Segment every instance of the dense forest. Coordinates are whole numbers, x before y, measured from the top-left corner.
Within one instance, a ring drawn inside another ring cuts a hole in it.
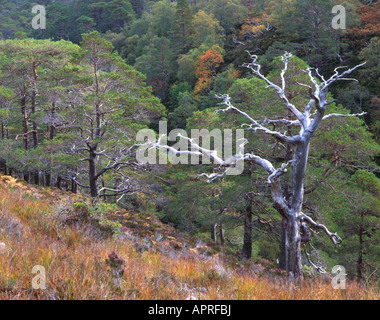
[[[136,133],[144,127],[158,131],[160,119],[168,122],[168,129],[237,129],[245,122],[241,114],[215,111],[222,108],[220,96],[228,94],[234,106],[258,119],[288,119],[288,123],[268,123],[268,127],[290,136],[295,129],[289,124],[294,120],[275,91],[271,90],[265,78],[277,84],[286,79],[286,100],[297,106],[306,106],[310,98],[308,68],[313,68],[327,79],[334,76],[334,69],[344,66],[352,67],[367,62],[350,75],[358,81],[338,81],[329,88],[328,114],[359,114],[357,117],[327,117],[313,137],[305,177],[302,208],[313,220],[325,225],[340,237],[341,243],[335,247],[325,232],[311,228],[312,238],[303,244],[302,268],[304,272],[330,271],[335,264],[344,266],[349,277],[366,283],[379,282],[380,252],[380,182],[379,178],[380,102],[380,2],[363,0],[278,0],[274,1],[254,0],[115,0],[107,1],[89,0],[35,1],[0,0],[0,169],[3,173],[40,186],[52,187],[92,197],[94,206],[102,202],[158,217],[162,222],[205,242],[213,241],[242,259],[265,260],[280,266],[283,241],[283,221],[273,205],[266,173],[254,163],[247,162],[240,176],[225,176],[210,183],[198,177],[200,173],[213,174],[214,165],[143,165],[136,163]],[[245,136],[249,142],[245,147],[279,166],[290,159],[295,149],[260,132],[246,130]],[[31,9],[35,3],[46,7],[46,29],[33,30]],[[333,5],[345,6],[347,17],[345,30],[331,28]],[[257,77],[243,64],[251,62],[252,54],[256,55],[264,78]],[[285,197],[290,197],[291,176],[285,173],[282,178]],[[285,79],[281,72],[284,52],[290,52]]]

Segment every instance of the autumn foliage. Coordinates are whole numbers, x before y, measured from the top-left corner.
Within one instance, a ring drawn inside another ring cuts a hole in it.
[[[239,33],[239,37],[243,39],[251,37],[255,37],[260,34],[261,34],[265,31],[265,27],[261,19],[256,17],[251,17],[253,18],[247,18],[242,25]]]
[[[380,35],[380,2],[376,2],[371,6],[362,6],[360,9],[360,14],[361,26],[356,28],[348,29],[348,38],[356,44],[356,46],[359,42],[362,47],[370,38],[375,37]]]
[[[222,54],[220,53],[221,49],[219,46],[214,46],[206,52],[203,56],[201,56],[199,61],[196,67],[196,75],[198,80],[195,86],[194,92],[196,96],[206,94],[211,85],[213,77],[216,75],[217,71],[220,66],[224,61]]]

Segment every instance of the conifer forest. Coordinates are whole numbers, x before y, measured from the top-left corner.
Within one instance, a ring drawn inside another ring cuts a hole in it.
[[[380,1],[361,0],[0,0],[0,300],[158,300],[140,308],[143,316],[164,315],[168,317],[233,315],[240,305],[227,305],[229,300],[380,300]],[[209,300],[207,308],[200,304],[160,304],[159,300]]]

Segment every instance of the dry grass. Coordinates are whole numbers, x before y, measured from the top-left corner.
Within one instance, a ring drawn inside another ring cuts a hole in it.
[[[10,186],[0,180],[0,245],[0,299],[178,299],[229,299],[261,299],[379,299],[379,292],[374,288],[364,287],[354,282],[348,282],[346,290],[334,290],[329,281],[318,278],[307,279],[297,284],[287,282],[284,276],[266,272],[253,272],[261,269],[251,263],[242,263],[235,267],[223,254],[212,254],[203,247],[197,247],[178,235],[176,231],[148,217],[137,217],[124,212],[116,215],[124,225],[115,236],[107,237],[90,223],[75,223],[71,225],[62,225],[57,218],[57,208],[69,205],[70,195],[63,196],[60,204],[49,195],[43,195],[34,187],[32,196],[29,188],[18,188],[16,183]],[[45,290],[32,290],[32,267],[41,264],[46,269],[47,285]],[[123,273],[118,280],[107,263],[108,255],[114,250],[123,261]],[[146,228],[140,229],[143,224]]]

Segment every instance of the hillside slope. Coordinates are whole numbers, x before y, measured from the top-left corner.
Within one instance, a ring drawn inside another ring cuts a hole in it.
[[[193,240],[155,218],[101,204],[94,211],[85,196],[69,194],[54,188],[36,187],[8,176],[0,175],[0,299],[164,299],[339,299],[379,299],[379,293],[373,288],[366,288],[354,283],[347,283],[347,290],[333,290],[330,280],[314,276],[308,277],[296,286],[285,280],[284,275],[266,266],[254,264],[248,261],[241,261],[217,246],[207,245]],[[32,289],[33,276],[32,270],[38,264],[46,269],[46,289]]]

